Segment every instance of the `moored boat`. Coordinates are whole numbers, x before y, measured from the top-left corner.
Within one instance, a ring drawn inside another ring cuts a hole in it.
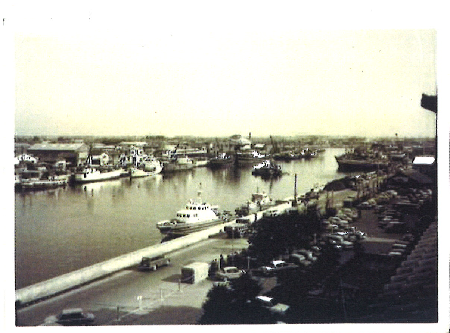
[[[387,159],[373,158],[358,158],[350,155],[344,154],[346,155],[337,156],[335,157],[338,164],[338,169],[341,171],[371,171],[379,169],[385,169],[389,167],[389,162]]]
[[[163,161],[163,168],[162,172],[165,173],[170,172],[183,171],[192,169],[196,166],[194,160],[186,156],[176,156],[176,157],[168,161]]]
[[[211,168],[217,168],[226,167],[232,165],[234,162],[234,157],[225,153],[224,153],[217,155],[217,156],[210,159],[208,165]]]
[[[54,176],[50,176],[46,179],[38,178],[22,179],[20,183],[20,187],[23,189],[27,190],[32,189],[45,189],[58,187],[62,186],[66,186],[68,184],[69,176],[70,175],[56,175]]]
[[[275,205],[275,202],[270,198],[268,194],[264,192],[260,193],[260,192],[253,193],[251,199],[241,206],[235,209],[236,216],[246,216],[257,212],[265,209],[271,206]]]
[[[151,157],[148,157],[141,163],[137,166],[134,166],[129,169],[129,174],[131,178],[145,177],[149,176],[153,176],[158,174],[162,172],[163,167],[160,161],[155,158]]]
[[[74,175],[74,182],[79,183],[83,183],[101,181],[109,180],[114,179],[120,178],[124,170],[120,169],[111,169],[107,168],[105,169],[101,169],[93,167],[84,167],[76,172]]]
[[[259,163],[266,158],[266,156],[254,150],[244,150],[236,152],[236,161],[237,165],[255,165]]]
[[[191,199],[182,210],[177,211],[176,217],[170,220],[164,220],[155,224],[162,234],[166,234],[173,237],[182,236],[195,232],[200,231],[224,222],[224,220],[221,216],[218,210],[219,206],[212,206],[208,203],[202,201],[201,197],[201,193],[199,190],[198,197],[196,200]]]
[[[252,174],[255,175],[265,177],[274,177],[281,176],[282,172],[281,166],[275,163],[270,160],[266,160],[261,163],[253,167]]]

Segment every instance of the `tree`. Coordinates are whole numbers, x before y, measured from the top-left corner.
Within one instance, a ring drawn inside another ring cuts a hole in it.
[[[308,248],[314,234],[318,232],[318,226],[320,226],[320,216],[318,216],[316,210],[305,214],[286,215],[270,218],[265,218],[255,223],[255,227],[256,233],[249,238],[249,251],[252,256],[257,258],[260,263],[264,263],[269,261],[276,257],[290,252],[295,248]]]
[[[231,281],[228,286],[221,285],[215,286],[208,292],[207,299],[203,305],[203,314],[199,321],[199,324],[262,324],[275,323],[271,315],[269,310],[265,308],[260,304],[254,301],[256,296],[260,293],[261,289],[257,281],[253,280],[249,275],[245,274],[241,278]]]

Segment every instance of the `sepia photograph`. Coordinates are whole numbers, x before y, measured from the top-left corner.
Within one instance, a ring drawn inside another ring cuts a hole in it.
[[[397,330],[401,327],[411,332],[444,332],[449,330],[448,245],[438,219],[447,216],[445,199],[449,186],[449,129],[447,117],[438,112],[438,83],[447,66],[438,67],[438,52],[443,40],[439,23],[440,1],[408,7],[388,4],[357,6],[357,2],[325,2],[307,6],[292,2],[134,2],[120,5],[94,1],[90,3],[28,2],[21,9],[11,4],[3,19],[6,113],[4,140],[14,146],[14,189],[6,187],[6,243],[3,317],[5,327],[75,326],[90,329],[151,329],[224,330],[270,330],[283,323],[283,330],[325,331]],[[7,157],[4,170],[6,185],[12,178],[11,157]]]

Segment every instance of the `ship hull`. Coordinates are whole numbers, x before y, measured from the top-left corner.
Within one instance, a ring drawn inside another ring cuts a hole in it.
[[[159,230],[163,233],[168,235],[174,237],[184,236],[195,232],[201,231],[220,224],[224,223],[224,221],[220,219],[216,219],[218,220],[214,220],[202,222],[184,223],[181,225],[177,225],[173,227],[168,230],[163,230],[165,231]]]
[[[105,172],[91,173],[79,173],[75,174],[74,179],[75,183],[85,183],[103,181],[109,180],[116,179],[120,178],[122,174],[122,170],[116,170],[112,171]]]
[[[341,171],[374,171],[378,169],[383,170],[381,169],[386,169],[388,167],[388,163],[383,161],[372,161],[372,162],[361,160],[336,159],[338,164],[338,170]]]

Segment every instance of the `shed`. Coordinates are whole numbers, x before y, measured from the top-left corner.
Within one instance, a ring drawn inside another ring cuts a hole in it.
[[[83,143],[41,143],[39,144],[34,144],[28,148],[28,153],[38,157],[40,161],[54,163],[60,160],[65,160],[73,165],[77,165],[81,162],[84,162],[88,156],[89,152],[89,146]]]

